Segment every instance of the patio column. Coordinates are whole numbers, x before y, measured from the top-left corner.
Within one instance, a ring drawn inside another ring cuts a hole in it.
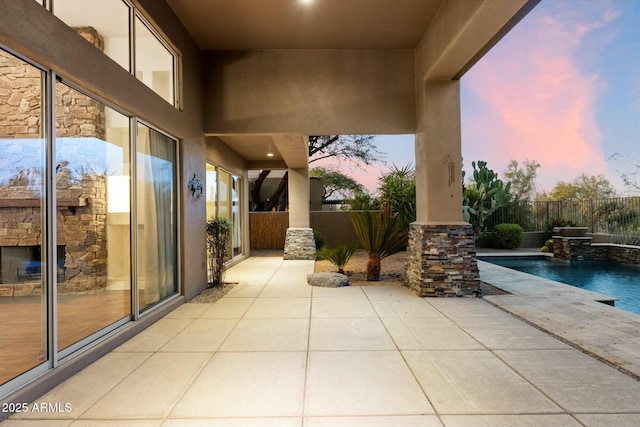
[[[286,233],[284,255],[284,260],[311,260],[315,259],[315,243],[313,235],[313,231],[310,227],[310,202],[309,179],[309,172],[308,167],[304,168],[289,168],[288,173],[289,209],[289,227]]]
[[[472,226],[462,220],[461,144],[460,97],[460,82],[456,80],[424,81],[422,88],[418,88],[417,129],[415,146],[416,164],[417,220],[410,225],[406,285],[420,296],[475,296],[479,288],[478,272]]]

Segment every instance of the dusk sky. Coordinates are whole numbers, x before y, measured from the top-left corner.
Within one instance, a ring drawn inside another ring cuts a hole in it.
[[[559,181],[569,182],[581,174],[606,176],[621,195],[628,195],[620,179],[620,173],[633,171],[633,165],[640,163],[640,0],[543,0],[534,9],[461,79],[463,161],[465,169],[469,172],[472,160],[486,160],[489,166],[501,175],[512,158],[521,164],[527,159],[540,163],[537,182],[539,190],[549,190]],[[380,150],[386,153],[387,164],[405,165],[414,162],[414,135],[376,136],[376,142]],[[371,190],[377,189],[376,180],[388,167],[372,167],[365,170],[350,168],[343,163],[338,167]],[[616,153],[620,156],[615,160],[610,157]]]

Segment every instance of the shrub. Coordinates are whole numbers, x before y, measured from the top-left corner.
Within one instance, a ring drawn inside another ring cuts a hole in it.
[[[357,244],[346,244],[338,243],[334,249],[327,245],[323,246],[315,253],[320,257],[329,261],[338,268],[338,273],[344,274],[344,268],[357,248]]]
[[[523,234],[523,230],[521,226],[517,224],[499,224],[494,227],[493,242],[495,248],[504,249],[513,249],[518,247],[522,242]]]
[[[325,241],[324,237],[319,231],[313,230],[313,235],[316,249],[317,248],[322,248],[324,245],[325,247]]]
[[[545,244],[546,245],[541,248],[541,252],[553,252],[554,242],[552,239],[547,239],[549,240],[546,240]]]
[[[379,212],[369,211],[356,211],[351,213],[350,218],[356,234],[368,255],[368,260],[366,272],[366,281],[378,281],[380,277],[381,259],[391,255],[401,250],[406,246],[407,234],[403,223],[399,221],[396,217],[390,217]]]
[[[228,219],[221,217],[212,218],[207,221],[206,228],[206,240],[209,257],[208,263],[209,269],[209,275],[211,279],[211,283],[210,287],[219,285],[223,283],[225,268],[225,262],[227,258],[229,244],[231,236],[231,223]]]

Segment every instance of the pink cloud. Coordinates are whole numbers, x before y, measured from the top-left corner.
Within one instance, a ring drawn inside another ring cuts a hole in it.
[[[539,13],[535,10],[465,76],[462,83],[474,97],[468,106],[463,105],[463,153],[466,167],[470,166],[472,160],[487,160],[490,167],[501,173],[512,158],[521,162],[527,159],[535,160],[542,165],[538,170],[538,186],[548,190],[559,180],[570,181],[582,173],[593,175],[606,173],[606,164],[601,145],[602,137],[595,118],[596,102],[606,83],[597,75],[585,73],[578,65],[585,37],[593,30],[600,28],[615,19],[617,13],[606,10],[596,19],[565,10],[554,10],[553,14]]]

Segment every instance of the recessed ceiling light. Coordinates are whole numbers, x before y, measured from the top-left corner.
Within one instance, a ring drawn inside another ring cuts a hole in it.
[[[267,152],[267,157],[272,157],[275,155],[273,153],[269,152],[268,154]]]
[[[313,3],[314,0],[298,0],[302,3],[305,4],[309,4]]]

